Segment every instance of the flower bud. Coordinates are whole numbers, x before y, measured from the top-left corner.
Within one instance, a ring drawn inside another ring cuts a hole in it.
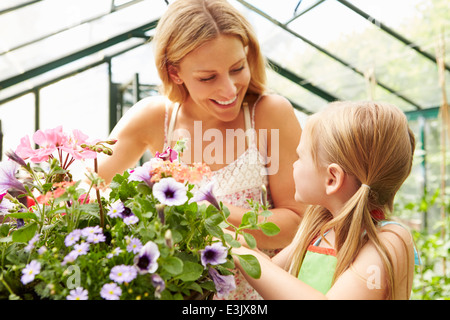
[[[261,186],[261,201],[263,205],[264,208],[267,208],[268,205],[267,190],[266,186],[264,184],[262,185]]]
[[[162,224],[166,223],[165,222],[165,216],[164,211],[165,205],[163,204],[157,204],[155,205],[158,215],[158,216]]]
[[[105,147],[104,148],[102,152],[107,155],[112,155],[113,153],[112,149]]]
[[[168,247],[171,248],[173,247],[173,242],[172,233],[170,229],[168,229],[165,233],[165,242]]]
[[[113,145],[119,140],[115,139],[109,139],[111,140],[107,140],[106,143],[110,145]]]

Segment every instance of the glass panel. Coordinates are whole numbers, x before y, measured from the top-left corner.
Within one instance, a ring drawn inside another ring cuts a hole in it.
[[[4,54],[0,56],[0,68],[1,80],[66,55],[130,30],[156,19],[166,7],[165,2],[142,1],[114,12],[90,23],[82,24],[16,50],[4,53],[16,44],[14,39],[21,39],[21,44],[34,39],[40,35],[56,30],[64,26],[61,21],[73,23],[85,19],[87,15],[85,14],[81,17],[77,14],[86,11],[94,15],[105,13],[106,8],[110,8],[111,0],[93,1],[86,0],[80,1],[66,1],[56,1],[58,5],[52,5],[54,1],[45,1],[46,7],[38,7],[38,4],[34,5],[0,16],[0,38],[4,39],[0,48]],[[32,23],[21,25],[22,21],[32,21]],[[38,32],[29,31],[34,29]]]
[[[324,48],[339,58],[348,63],[364,75],[373,71],[377,81],[393,91],[404,96],[415,103],[423,107],[429,106],[424,96],[429,90],[423,86],[423,74],[418,76],[416,68],[410,67],[419,65],[428,70],[433,67],[433,63],[420,56],[409,48],[359,15],[337,1],[327,1],[295,21],[290,26],[308,39]],[[340,84],[349,87],[355,84],[355,94],[348,94],[347,97],[361,98],[361,81],[354,82],[346,77],[340,80]],[[401,100],[399,107],[408,110],[412,108],[411,104]],[[391,98],[386,94],[382,96],[389,101],[395,100],[400,101],[393,94]],[[322,70],[329,72],[328,64],[323,64]],[[436,82],[430,86],[437,86]],[[420,90],[420,94],[414,93]],[[336,81],[337,77],[331,80]],[[342,70],[334,69],[338,72]],[[345,91],[342,87],[341,91]]]
[[[327,103],[327,101],[314,94],[300,86],[281,76],[272,70],[269,69],[267,73],[268,75],[268,84],[271,90],[283,96],[292,101],[302,108],[306,109],[308,111],[312,112],[316,112],[323,108]]]
[[[10,150],[16,150],[21,138],[26,135],[32,135],[35,131],[35,98],[34,94],[29,94],[4,104],[0,105],[0,110],[1,130],[3,134],[2,155],[2,160],[5,160],[4,152]]]
[[[65,131],[70,131],[74,129],[78,129],[82,131],[92,139],[97,138],[101,139],[106,138],[109,133],[108,122],[108,107],[109,87],[107,67],[105,64],[56,83],[41,90],[41,108],[40,127],[43,129],[50,129],[62,124]]]

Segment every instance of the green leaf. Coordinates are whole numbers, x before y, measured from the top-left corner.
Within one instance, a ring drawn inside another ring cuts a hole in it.
[[[242,218],[241,223],[239,227],[242,228],[244,227],[250,229],[257,229],[257,220],[256,215],[254,212],[250,211],[246,213],[245,213]]]
[[[259,213],[261,216],[268,218],[266,217],[270,217],[273,213],[272,212],[268,210],[265,210]]]
[[[251,255],[237,255],[241,265],[245,272],[253,278],[255,279],[259,279],[261,275],[261,268],[259,262],[255,256]]]
[[[249,247],[252,249],[256,248],[256,240],[253,235],[252,235],[248,233],[243,233],[244,238]]]
[[[175,278],[181,279],[183,281],[195,281],[200,278],[203,272],[203,266],[197,263],[192,262],[188,261],[185,261],[183,265],[183,269],[181,274]]]
[[[0,243],[7,243],[12,241],[12,237],[10,236],[6,236],[8,237],[4,237],[0,238]]]
[[[19,219],[31,219],[38,220],[38,218],[35,213],[31,212],[19,212],[15,213],[11,213],[7,215],[7,217]]]
[[[213,215],[205,220],[205,227],[210,234],[215,237],[221,238],[223,234],[223,230],[222,229],[219,225],[223,220],[223,216],[219,213]]]
[[[229,234],[224,234],[224,238],[227,244],[228,243],[231,247],[236,248],[237,248],[241,247],[241,243],[239,241],[235,240],[233,236]]]
[[[27,243],[35,234],[37,230],[38,225],[34,222],[33,222],[19,229],[18,229],[12,233],[12,240],[15,242],[22,242]]]
[[[264,234],[269,236],[273,236],[279,233],[280,232],[280,228],[275,224],[271,222],[261,223],[260,227]]]
[[[174,257],[167,257],[161,262],[161,266],[168,272],[174,275],[178,275],[178,274],[182,273],[183,269],[183,261],[178,258]]]

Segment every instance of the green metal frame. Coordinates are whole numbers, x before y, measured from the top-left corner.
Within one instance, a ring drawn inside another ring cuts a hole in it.
[[[4,80],[0,81],[0,90],[10,87],[14,85],[52,70],[97,52],[134,37],[140,37],[148,31],[156,27],[158,20],[153,21],[143,25],[134,29],[118,35],[102,42],[68,55],[47,63],[36,67],[17,75]]]
[[[146,24],[113,37],[107,40],[28,70],[21,74],[0,81],[0,90],[7,88],[87,56],[129,39],[138,37],[143,38],[143,42],[120,52],[116,56],[146,43],[150,38],[145,34],[156,27],[158,20],[154,20]],[[359,75],[364,76],[363,72],[355,67],[350,63],[342,59],[292,30],[287,26],[294,20],[318,6],[327,0],[319,0],[301,12],[285,23],[281,23],[244,0],[235,0],[249,9],[318,50],[339,63],[350,69]],[[268,59],[270,67],[277,73],[325,100],[331,102],[340,98],[315,85],[299,75],[283,67],[273,60]],[[422,50],[416,45],[368,14],[345,0],[336,0],[351,10],[360,15],[420,54],[436,63],[432,55]],[[104,63],[108,63],[109,75],[111,80],[111,55],[81,68],[40,84],[31,89],[27,89],[0,101],[0,105],[27,93],[34,92],[36,99],[36,108],[39,109],[39,89],[62,79]],[[418,111],[406,112],[409,119],[413,120],[419,117],[437,117],[438,108],[424,108],[407,97],[400,94],[393,89],[381,82],[376,82],[379,86],[415,107]],[[110,126],[116,123],[118,115],[113,108],[115,101],[115,90],[110,80]],[[313,114],[312,110],[292,102],[296,109],[307,114]],[[143,0],[134,0],[121,6],[112,6],[111,12],[118,10],[127,6]],[[20,6],[11,8],[0,13],[11,11],[39,1],[29,1]],[[88,23],[94,21],[104,16],[104,15],[89,19]],[[36,127],[39,123],[39,115],[36,113]],[[67,29],[56,31],[57,34]],[[449,66],[445,65],[446,69],[449,70]],[[12,48],[9,52],[18,48]],[[46,37],[56,34],[52,33]]]
[[[260,10],[247,2],[243,0],[235,0],[266,19],[289,33],[299,39],[318,50],[320,52],[324,54],[361,76],[364,77],[364,72],[358,69],[350,63],[340,58],[334,54],[329,51],[306,38],[302,36],[298,33],[288,27],[287,24],[281,22],[273,18],[269,15]],[[377,85],[381,87],[409,104],[413,105],[417,110],[423,109],[425,108],[414,101],[403,95],[399,93],[395,90],[387,85],[377,80]],[[289,23],[292,21],[290,19]]]

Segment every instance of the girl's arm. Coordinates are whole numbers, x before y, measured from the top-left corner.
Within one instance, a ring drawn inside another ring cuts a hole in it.
[[[235,257],[235,264],[240,269],[247,280],[262,297],[266,300],[306,300],[310,299],[317,300],[327,299],[324,295],[296,278],[284,269],[282,266],[284,262],[278,261],[280,265],[269,259],[265,256],[248,248],[242,247],[238,249],[233,249],[233,253],[240,254],[253,254],[258,260],[261,267],[261,276],[259,279],[255,279],[247,275],[243,270],[239,262],[239,259]],[[284,254],[287,252],[286,248],[279,253]],[[272,259],[276,259],[277,255]]]
[[[298,300],[309,299],[349,299],[353,300],[360,299],[374,300],[385,299],[388,293],[387,280],[387,274],[380,256],[373,243],[368,242],[361,250],[353,263],[336,281],[330,290],[325,295],[293,276],[283,268],[285,264],[289,247],[281,251],[282,257],[275,256],[272,261],[259,253],[244,247],[233,249],[233,254],[252,254],[259,260],[261,267],[261,276],[258,280],[248,276],[242,269],[236,257],[235,262],[248,281],[260,294],[264,299],[281,300],[294,299]],[[395,230],[395,234],[387,232],[380,232],[380,239],[386,246],[393,259],[394,273],[394,278],[397,286],[394,290],[396,295],[395,299],[408,299],[411,288],[414,269],[414,259],[413,244],[411,236],[407,230],[399,226],[390,226],[386,228]]]

